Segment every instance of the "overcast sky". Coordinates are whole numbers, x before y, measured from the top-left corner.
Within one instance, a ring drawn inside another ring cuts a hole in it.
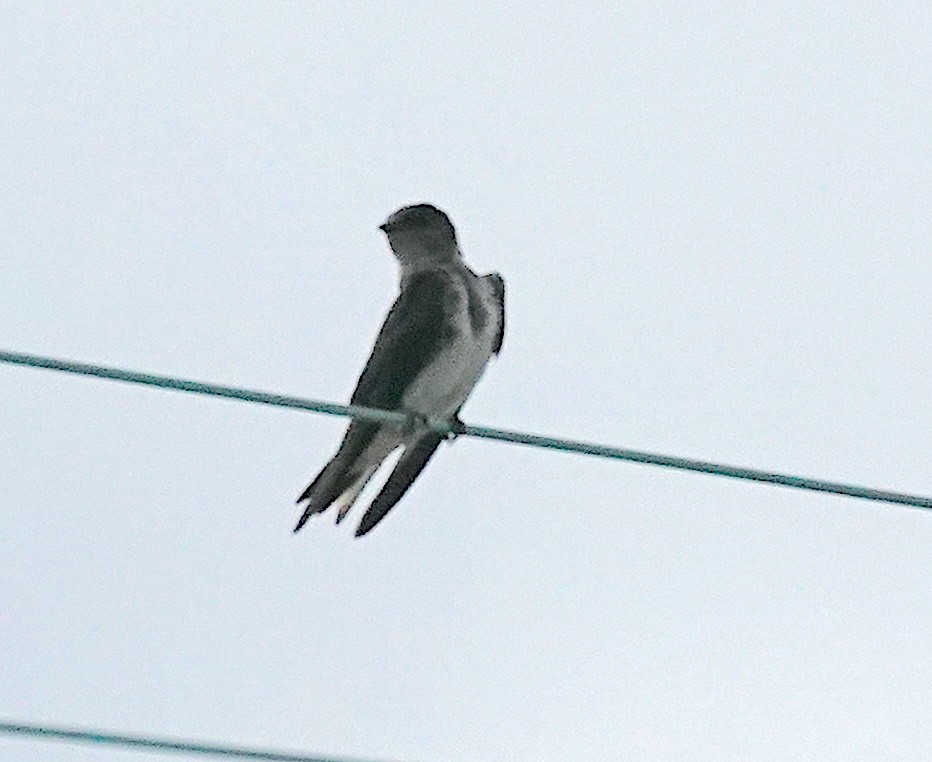
[[[4,3],[0,48],[0,347],[335,401],[346,402],[397,287],[397,267],[377,226],[401,204],[430,201],[451,213],[468,261],[478,272],[501,271],[509,288],[506,344],[462,413],[467,421],[932,495],[932,63],[928,3],[659,3],[344,3]],[[294,536],[295,497],[334,451],[345,420],[5,366],[0,367],[0,717],[377,759],[422,760],[928,760],[932,745],[932,513],[466,438],[443,448],[399,506],[363,541],[351,536],[365,502],[338,528],[328,513]],[[125,762],[159,756],[0,738],[2,759]]]

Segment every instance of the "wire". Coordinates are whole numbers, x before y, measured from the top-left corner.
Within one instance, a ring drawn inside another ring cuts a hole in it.
[[[260,760],[264,762],[365,762],[347,757],[330,757],[305,755],[186,741],[176,739],[117,734],[96,730],[80,729],[0,721],[0,733],[51,740],[58,740],[100,745],[129,747],[159,752],[178,752],[190,754],[241,759]]]
[[[470,436],[563,451],[773,484],[805,490],[835,494],[932,510],[932,498],[805,477],[628,449],[480,426],[465,425],[454,429],[449,422],[441,419],[427,419],[426,425],[439,433]],[[275,406],[375,421],[404,424],[410,419],[404,412],[337,404],[176,378],[0,350],[0,362],[46,369],[233,399]]]

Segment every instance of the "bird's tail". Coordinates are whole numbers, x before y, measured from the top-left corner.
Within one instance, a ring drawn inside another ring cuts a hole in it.
[[[357,537],[363,536],[373,529],[400,499],[425,467],[444,437],[440,434],[430,431],[422,436],[411,446],[406,448],[392,473],[364,515],[356,532]]]
[[[374,473],[375,467],[361,471],[346,471],[344,466],[335,456],[321,471],[295,502],[299,504],[306,500],[308,503],[294,530],[298,532],[312,516],[325,510],[335,503],[339,504],[338,522],[340,521]]]

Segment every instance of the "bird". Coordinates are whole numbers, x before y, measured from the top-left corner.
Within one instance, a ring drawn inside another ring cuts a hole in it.
[[[400,266],[399,293],[387,315],[351,397],[350,404],[404,412],[408,416],[406,424],[386,423],[352,419],[336,452],[296,501],[306,507],[293,532],[298,532],[312,516],[335,506],[338,525],[383,462],[399,447],[404,449],[390,476],[363,515],[355,533],[357,538],[369,533],[402,498],[446,436],[426,426],[426,418],[448,420],[454,433],[463,427],[458,414],[493,356],[501,352],[505,328],[505,284],[498,272],[479,276],[465,264],[450,217],[432,204],[418,203],[397,209],[379,226]]]

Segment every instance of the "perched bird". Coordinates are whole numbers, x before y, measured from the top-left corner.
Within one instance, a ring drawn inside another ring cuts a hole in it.
[[[464,263],[453,226],[446,213],[426,203],[399,208],[380,227],[401,267],[400,292],[384,322],[351,398],[351,404],[407,412],[411,423],[404,425],[352,420],[336,453],[297,500],[298,504],[307,503],[295,533],[314,515],[335,504],[339,523],[383,461],[398,447],[405,448],[394,470],[362,518],[355,536],[367,534],[394,506],[419,475],[445,436],[423,426],[424,418],[441,418],[459,424],[458,414],[493,354],[499,354],[504,336],[504,280],[497,274],[478,276]]]

